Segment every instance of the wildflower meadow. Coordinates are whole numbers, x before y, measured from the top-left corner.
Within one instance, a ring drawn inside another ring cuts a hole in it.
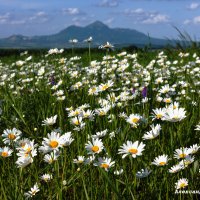
[[[108,42],[94,53],[90,47],[91,37],[86,41],[90,50],[83,53],[76,53],[76,40],[71,40],[73,50],[67,52],[63,49],[51,49],[40,55],[35,55],[25,51],[13,57],[9,56],[0,58],[0,170],[0,200],[14,200],[33,199],[46,200],[79,199],[83,200],[96,199],[101,200],[130,199],[160,199],[197,199],[200,195],[200,178],[199,159],[200,143],[199,139],[200,133],[200,50],[159,50],[146,52],[142,51],[129,52],[124,50],[115,52],[114,47]]]

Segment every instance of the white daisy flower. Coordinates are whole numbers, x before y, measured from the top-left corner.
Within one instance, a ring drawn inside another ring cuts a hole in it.
[[[85,146],[85,147],[88,152],[88,154],[98,154],[102,151],[104,147],[101,139],[97,138],[96,139],[92,138],[92,142],[89,141]]]
[[[63,139],[60,135],[60,133],[54,132],[54,131],[47,135],[47,138],[44,138],[42,142],[42,146],[40,148],[39,146],[39,151],[44,152],[42,153],[47,153],[51,151],[56,151],[54,150],[58,151],[60,147],[63,147]]]
[[[176,149],[174,154],[174,158],[180,159],[185,158],[190,154],[191,154],[191,149],[190,148],[186,148],[182,147],[184,148]]]
[[[127,141],[127,143],[122,145],[120,149],[118,151],[120,152],[117,154],[125,154],[121,157],[124,158],[128,155],[131,155],[133,158],[137,158],[135,157],[138,156],[142,155],[142,151],[144,150],[145,144],[141,142],[139,145],[139,141],[134,142],[134,143],[131,141]]]
[[[94,163],[94,166],[98,166],[104,169],[106,170],[104,171],[108,171],[111,167],[113,167],[115,163],[115,161],[112,161],[111,158],[100,158],[102,157],[98,158],[98,162]]]
[[[68,146],[75,140],[70,136],[72,136],[71,132],[66,132],[68,133],[63,133],[65,134],[61,136],[60,139],[62,146]]]
[[[184,168],[189,167],[187,166],[194,162],[194,156],[192,156],[188,155],[188,156],[184,158],[184,159],[179,162],[179,166],[180,165]]]
[[[38,193],[40,190],[38,184],[36,183],[30,190],[29,192],[28,190],[28,192],[24,194],[26,198],[31,198],[35,196],[37,192]]]
[[[195,130],[200,131],[200,122],[196,125]]]
[[[158,119],[162,119],[165,114],[166,110],[165,108],[156,108],[158,109],[153,109],[153,120]]]
[[[13,151],[13,150],[8,147],[4,146],[6,147],[0,148],[0,156],[4,157],[2,158],[10,157]]]
[[[188,179],[184,178],[182,178],[178,180],[175,184],[175,186],[176,190],[181,189],[183,189],[187,187],[188,185]]]
[[[77,156],[77,159],[73,159],[73,163],[80,164],[84,163],[85,160],[85,156]]]
[[[5,144],[12,144],[10,143],[15,142],[20,139],[20,137],[22,133],[21,131],[15,128],[11,129],[7,129],[3,131],[2,137],[4,138],[3,141]]]
[[[130,124],[131,124],[132,127],[137,127],[137,126],[142,118],[143,117],[138,114],[132,114],[125,120]]]
[[[51,174],[44,174],[39,178],[42,180],[46,182],[48,182],[53,178]]]
[[[189,147],[189,148],[191,152],[191,154],[193,154],[197,153],[200,148],[200,145],[196,144],[193,145]]]
[[[162,119],[163,120],[165,121],[176,122],[183,120],[186,116],[185,113],[186,115],[186,110],[185,112],[184,108],[178,108],[174,109],[169,107],[170,108],[166,109],[166,111]]]
[[[153,139],[157,137],[160,133],[161,129],[161,127],[158,123],[156,126],[152,125],[151,126],[152,130],[143,135],[143,139],[146,140]]]
[[[28,155],[29,156],[24,157],[23,155],[23,157],[19,157],[16,162],[17,166],[21,168],[23,168],[27,166],[28,165],[33,162],[33,158]]]
[[[43,122],[42,125],[47,126],[45,125],[50,126],[56,123],[57,115],[54,116],[49,118],[47,118],[43,121],[41,122]]]
[[[179,164],[172,166],[169,170],[168,169],[169,173],[176,173],[183,169],[183,166]]]
[[[169,161],[168,156],[169,155],[164,155],[166,154],[156,157],[152,163],[154,165],[160,166],[164,166],[168,164],[168,159]]]
[[[51,164],[55,161],[57,160],[60,155],[59,152],[55,151],[57,152],[51,152],[50,154],[46,154],[44,157],[44,159],[43,159],[46,163]]]

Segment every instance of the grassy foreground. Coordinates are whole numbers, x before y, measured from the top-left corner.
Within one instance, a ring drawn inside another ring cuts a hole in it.
[[[0,119],[1,126],[0,149],[0,200],[19,200],[28,198],[37,199],[114,199],[197,199],[200,194],[199,152],[200,146],[199,138],[200,130],[200,56],[199,52],[161,51],[142,53],[108,52],[103,56],[91,52],[92,60],[88,54],[71,56],[60,50],[51,50],[44,55],[38,56],[32,56],[25,52],[17,57],[9,57],[0,59]]]

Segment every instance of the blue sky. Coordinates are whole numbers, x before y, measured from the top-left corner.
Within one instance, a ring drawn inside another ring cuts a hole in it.
[[[99,20],[111,27],[116,28],[114,27],[128,28],[137,30],[154,37],[165,38],[177,38],[179,33],[172,27],[175,26],[182,31],[186,31],[193,38],[200,40],[200,0],[0,0],[0,38],[6,37],[15,34],[22,34],[27,36],[51,34],[56,33],[70,25],[84,26],[93,22]]]

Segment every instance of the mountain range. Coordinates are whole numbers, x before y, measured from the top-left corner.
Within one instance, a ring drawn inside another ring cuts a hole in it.
[[[111,28],[99,21],[96,21],[84,27],[75,26],[75,25],[70,26],[63,30],[55,34],[49,35],[37,36],[33,36],[13,35],[6,38],[0,39],[0,48],[70,48],[71,46],[68,40],[76,38],[79,42],[77,44],[78,47],[86,47],[87,44],[82,41],[86,39],[91,36],[93,39],[92,45],[95,47],[99,45],[103,44],[108,41],[112,44],[120,47],[133,45],[139,47],[143,47],[151,44],[151,47],[159,48],[165,46],[170,42],[168,40],[155,38],[149,36],[143,33],[133,29],[123,28]]]

